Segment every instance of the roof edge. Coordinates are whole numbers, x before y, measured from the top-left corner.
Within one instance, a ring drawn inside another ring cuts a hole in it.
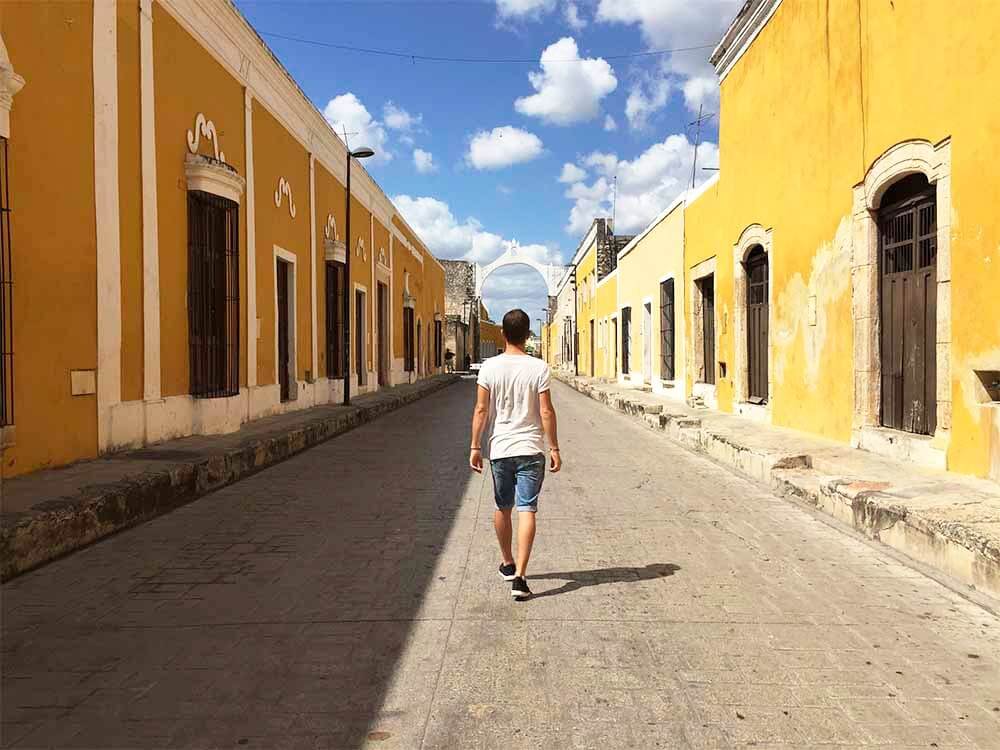
[[[781,4],[782,0],[747,0],[709,58],[722,82],[736,63],[748,49]]]

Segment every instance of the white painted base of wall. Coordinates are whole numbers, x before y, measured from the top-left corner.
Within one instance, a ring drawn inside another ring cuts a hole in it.
[[[946,449],[939,447],[935,438],[930,436],[912,434],[882,427],[867,426],[854,431],[851,440],[852,446],[880,455],[910,462],[928,468],[943,470],[947,469]]]
[[[665,380],[658,378],[654,378],[652,385],[653,392],[658,395],[682,403],[685,399],[684,385],[682,380]]]
[[[734,404],[734,414],[759,422],[768,424],[772,423],[772,414],[769,404],[755,404],[744,402]]]
[[[692,396],[701,398],[706,406],[713,409],[718,409],[718,404],[715,385],[707,383],[694,383],[692,386]]]

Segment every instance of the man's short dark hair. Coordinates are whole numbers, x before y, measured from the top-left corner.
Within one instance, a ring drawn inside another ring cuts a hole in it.
[[[504,316],[502,322],[502,328],[503,334],[507,342],[513,345],[518,346],[524,344],[528,337],[530,332],[530,321],[528,316],[522,309],[514,309],[507,312]]]

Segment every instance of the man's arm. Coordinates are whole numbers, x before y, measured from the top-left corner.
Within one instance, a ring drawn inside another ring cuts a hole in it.
[[[557,422],[556,413],[551,398],[550,390],[544,390],[539,395],[539,402],[540,414],[545,435],[548,442],[550,453],[550,468],[553,473],[558,472],[561,468],[562,463],[557,433]]]
[[[475,471],[481,473],[483,469],[483,463],[481,447],[482,438],[489,415],[490,405],[490,391],[479,384],[477,391],[477,399],[473,414],[469,465]]]

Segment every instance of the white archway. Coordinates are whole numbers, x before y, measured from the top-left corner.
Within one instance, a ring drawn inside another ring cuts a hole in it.
[[[566,270],[565,266],[539,263],[523,252],[517,242],[513,241],[509,243],[506,251],[491,263],[486,266],[475,263],[475,298],[481,298],[483,287],[487,278],[495,271],[505,266],[520,265],[528,266],[540,274],[545,282],[548,296],[553,297],[557,295],[558,285]]]

